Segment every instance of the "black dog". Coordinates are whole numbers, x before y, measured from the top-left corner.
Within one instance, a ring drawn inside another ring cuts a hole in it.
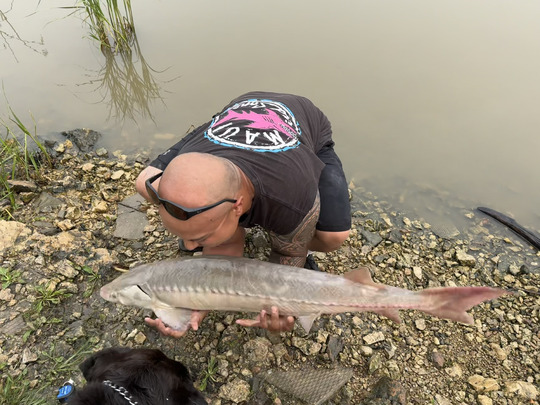
[[[97,352],[82,363],[80,368],[87,382],[85,387],[75,392],[67,401],[68,405],[158,405],[208,405],[199,391],[194,387],[188,371],[184,365],[167,357],[159,350],[149,349],[111,348]]]

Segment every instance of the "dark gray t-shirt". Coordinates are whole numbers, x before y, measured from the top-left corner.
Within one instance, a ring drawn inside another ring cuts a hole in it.
[[[150,165],[163,170],[173,158],[180,154],[190,152],[208,153],[228,159],[238,166],[252,182],[255,190],[255,195],[251,210],[240,218],[240,225],[246,227],[257,225],[281,235],[287,234],[294,230],[312,207],[318,188],[319,177],[324,165],[316,155],[324,146],[333,146],[331,126],[325,115],[310,101],[303,97],[287,94],[263,92],[250,92],[235,99],[210,121],[191,132],[181,141],[159,156]]]

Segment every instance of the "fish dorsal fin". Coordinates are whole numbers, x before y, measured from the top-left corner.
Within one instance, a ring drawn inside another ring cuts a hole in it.
[[[373,287],[380,288],[384,288],[384,285],[376,283],[372,279],[370,271],[368,267],[359,267],[358,269],[352,270],[344,274],[343,277],[350,281]]]

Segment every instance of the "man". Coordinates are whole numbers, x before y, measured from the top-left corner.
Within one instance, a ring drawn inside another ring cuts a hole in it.
[[[186,249],[191,250],[202,247],[203,254],[216,255],[243,256],[245,229],[258,224],[268,231],[271,241],[271,261],[300,267],[304,265],[308,250],[326,252],[338,249],[349,235],[351,220],[347,186],[341,163],[333,148],[331,125],[325,115],[310,101],[303,97],[287,94],[263,92],[251,92],[236,98],[210,121],[196,129],[153,161],[138,177],[136,183],[137,191],[148,200],[159,205],[159,213],[166,229],[181,238]],[[255,320],[237,320],[242,326],[257,326],[274,331],[293,329],[294,317],[280,317],[277,308],[272,308],[270,316],[263,310]],[[176,337],[185,334],[166,327],[160,320],[146,319],[147,323],[158,328],[162,333]],[[206,313],[194,311],[191,320],[191,327],[196,330]]]

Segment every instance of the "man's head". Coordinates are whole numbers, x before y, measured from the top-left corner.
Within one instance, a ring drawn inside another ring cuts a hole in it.
[[[195,209],[212,205],[223,200],[234,200],[227,201],[183,221],[175,218],[160,203],[159,212],[165,226],[170,232],[182,238],[186,247],[192,249],[198,246],[205,246],[210,247],[217,246],[227,241],[234,233],[238,226],[238,220],[244,209],[243,198],[240,194],[242,182],[241,172],[236,166],[226,159],[203,153],[186,153],[178,156],[172,160],[165,170],[160,180],[158,189],[159,197],[187,208]]]

